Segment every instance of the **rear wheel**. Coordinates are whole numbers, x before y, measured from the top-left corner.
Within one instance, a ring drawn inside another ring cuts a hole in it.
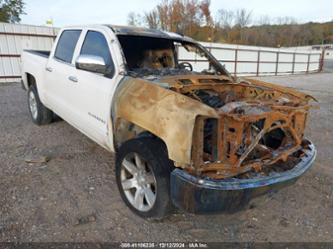
[[[35,85],[31,85],[28,90],[28,102],[29,110],[33,123],[34,123],[38,125],[43,125],[51,123],[52,121],[53,116],[53,112],[43,105],[40,100],[39,97],[36,86]]]
[[[117,184],[122,198],[128,207],[135,213],[142,217],[160,219],[166,216],[171,212],[172,208],[170,197],[170,174],[173,166],[171,161],[169,160],[164,143],[157,139],[153,138],[139,138],[125,142],[118,151],[116,161],[116,174]]]

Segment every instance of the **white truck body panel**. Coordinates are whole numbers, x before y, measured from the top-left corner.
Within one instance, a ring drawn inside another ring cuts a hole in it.
[[[44,57],[24,51],[22,58],[23,85],[28,89],[27,73],[31,74],[35,78],[37,87],[41,102],[47,107],[103,147],[111,151],[114,151],[111,114],[111,105],[116,87],[123,77],[120,72],[124,70],[124,64],[119,43],[115,35],[110,28],[100,25],[84,26],[65,28],[60,31],[49,57]],[[115,70],[113,78],[109,78],[102,75],[86,71],[76,69],[75,62],[79,55],[85,38],[88,31],[96,31],[102,33],[106,39],[112,58]],[[67,30],[81,30],[80,38],[77,43],[71,63],[66,63],[54,57],[57,45],[62,33]],[[76,83],[69,78],[76,79]]]

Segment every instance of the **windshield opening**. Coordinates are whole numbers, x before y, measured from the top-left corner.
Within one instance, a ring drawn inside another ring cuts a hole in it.
[[[228,73],[225,69],[208,51],[198,44],[180,40],[174,40],[170,39],[141,36],[117,35],[122,48],[126,61],[128,73],[133,76],[164,75],[174,75],[195,74],[228,75]]]

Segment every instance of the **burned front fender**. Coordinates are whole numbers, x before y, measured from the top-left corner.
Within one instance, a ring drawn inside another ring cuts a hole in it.
[[[212,213],[225,211],[232,212],[237,211],[245,206],[253,198],[271,191],[277,190],[281,188],[292,184],[312,166],[316,156],[316,150],[314,146],[310,141],[306,141],[307,145],[306,149],[302,149],[304,153],[299,162],[290,170],[282,172],[274,172],[267,176],[261,176],[259,175],[255,178],[248,179],[232,178],[218,180],[206,178],[196,177],[180,169],[175,169],[171,174],[171,197],[175,206],[186,211],[194,213]]]
[[[168,150],[169,158],[178,165],[182,166],[191,164],[191,152],[193,132],[197,116],[217,117],[216,110],[193,99],[171,90],[164,88],[162,84],[150,82],[139,78],[125,77],[118,88],[112,105],[112,116],[115,121],[114,126],[114,131],[115,135],[126,132],[120,125],[123,119],[155,135],[164,141]]]

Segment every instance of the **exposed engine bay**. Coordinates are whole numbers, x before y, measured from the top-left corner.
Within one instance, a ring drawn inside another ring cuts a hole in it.
[[[192,156],[193,164],[186,169],[197,175],[203,175],[217,179],[232,177],[252,177],[259,174],[270,174],[292,168],[301,159],[302,151],[307,149],[307,143],[303,140],[305,126],[308,112],[311,107],[308,103],[313,97],[295,91],[253,80],[245,80],[233,83],[230,78],[209,76],[193,76],[187,77],[172,76],[162,78],[161,81],[171,83],[171,89],[211,107],[217,111],[220,118],[198,117],[193,138]]]

